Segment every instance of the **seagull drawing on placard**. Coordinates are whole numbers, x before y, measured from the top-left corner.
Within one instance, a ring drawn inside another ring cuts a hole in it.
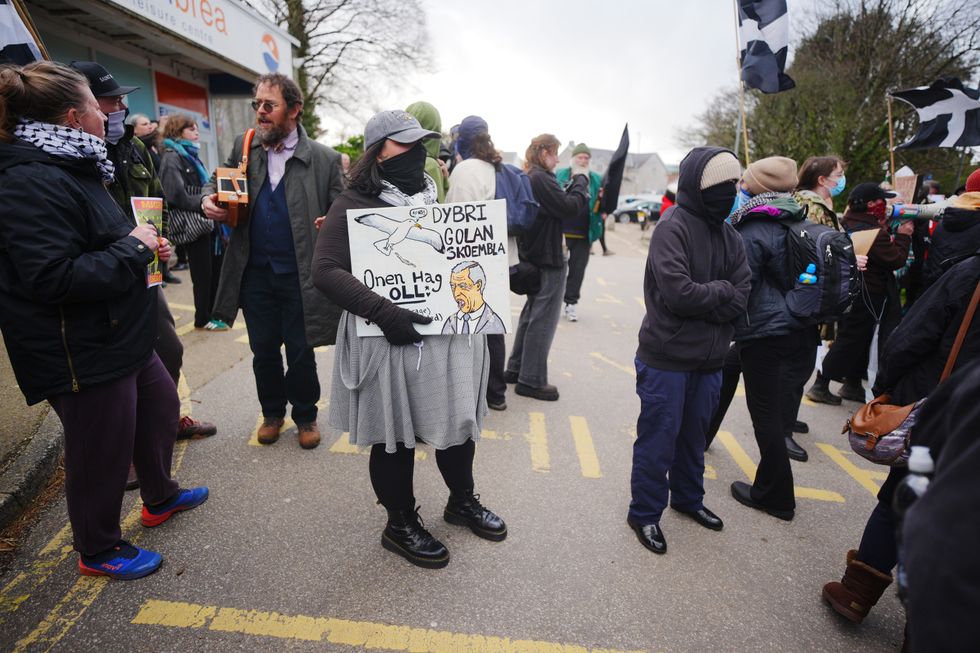
[[[439,253],[444,253],[445,249],[442,237],[438,232],[424,227],[415,219],[395,220],[376,213],[372,213],[356,217],[355,221],[361,224],[372,227],[388,234],[387,238],[375,242],[374,245],[379,251],[387,256],[391,254],[394,246],[407,239],[428,244]]]

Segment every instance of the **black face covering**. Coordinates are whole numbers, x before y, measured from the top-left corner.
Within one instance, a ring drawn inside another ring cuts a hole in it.
[[[706,213],[706,217],[721,222],[725,220],[731,211],[737,192],[736,184],[732,181],[729,181],[714,185],[701,191],[701,198],[705,208]]]
[[[379,165],[381,177],[395,186],[404,193],[413,195],[421,191],[425,187],[424,176],[424,171],[426,152],[420,140],[409,150],[386,160]]]

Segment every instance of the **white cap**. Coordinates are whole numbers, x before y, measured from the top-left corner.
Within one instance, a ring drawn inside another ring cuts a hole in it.
[[[921,474],[931,474],[934,470],[934,463],[930,453],[929,447],[925,446],[911,446],[911,454],[908,460],[908,467],[910,472]]]

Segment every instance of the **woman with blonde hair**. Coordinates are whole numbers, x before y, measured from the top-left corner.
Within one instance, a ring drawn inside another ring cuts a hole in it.
[[[589,187],[588,168],[573,163],[569,187],[562,189],[553,173],[557,166],[559,141],[553,134],[542,134],[533,139],[525,152],[525,169],[530,179],[533,194],[541,207],[531,230],[518,238],[520,260],[534,265],[540,270],[541,286],[538,292],[528,297],[520,316],[511,355],[508,360],[505,378],[508,383],[516,383],[515,394],[546,401],[555,401],[560,397],[557,387],[548,383],[547,359],[561,313],[567,267],[563,251],[563,220],[577,215],[589,203]]]
[[[159,568],[162,556],[122,541],[119,518],[130,461],[137,470],[143,502],[142,523],[148,527],[160,525],[177,512],[193,508],[207,500],[208,488],[180,489],[171,476],[171,462],[179,416],[179,401],[175,384],[154,350],[158,292],[147,286],[147,266],[157,253],[164,262],[170,257],[170,244],[150,225],[134,226],[104,187],[115,175],[104,141],[106,120],[83,75],[61,64],[40,61],[20,68],[0,68],[0,328],[19,387],[30,405],[47,399],[61,420],[64,432],[65,489],[69,516],[81,574],[126,579],[143,577]]]

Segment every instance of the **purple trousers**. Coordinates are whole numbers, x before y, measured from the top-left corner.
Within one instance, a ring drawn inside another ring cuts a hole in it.
[[[124,377],[49,398],[62,423],[65,437],[65,485],[69,519],[72,527],[74,548],[82,554],[93,555],[114,546],[121,537],[120,514],[130,461],[134,464],[140,481],[140,492],[144,503],[154,504],[166,501],[178,491],[178,484],[171,477],[172,456],[178,427],[180,403],[173,380],[155,352],[142,368]]]

